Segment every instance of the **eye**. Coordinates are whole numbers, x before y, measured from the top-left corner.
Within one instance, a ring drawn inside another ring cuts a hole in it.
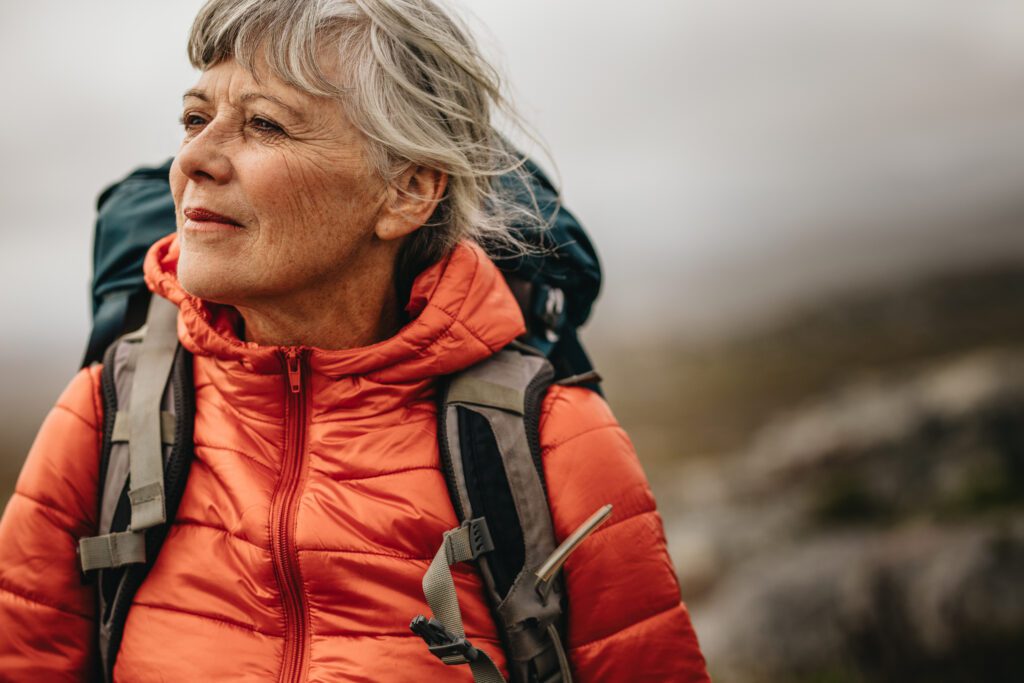
[[[273,135],[280,135],[284,134],[284,130],[277,124],[263,117],[252,117],[249,122],[250,127],[261,133]]]
[[[205,118],[200,115],[189,112],[184,114],[180,117],[179,122],[185,129],[188,132],[193,131],[206,123]]]

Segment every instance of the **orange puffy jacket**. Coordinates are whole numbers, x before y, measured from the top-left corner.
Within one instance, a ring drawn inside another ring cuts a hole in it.
[[[419,585],[444,531],[458,525],[440,468],[436,435],[435,378],[468,367],[502,348],[525,329],[520,311],[498,270],[477,247],[464,246],[417,278],[407,310],[412,321],[390,339],[369,347],[337,351],[307,350],[303,393],[291,399],[284,349],[241,342],[234,333],[234,310],[202,302],[184,292],[176,280],[177,242],[173,235],[153,245],[144,264],[150,289],[180,306],[179,338],[193,354],[196,392],[195,455],[185,493],[165,544],[130,611],[114,674],[117,681],[373,681],[472,680],[468,666],[445,667],[407,627],[412,616],[429,612]],[[564,568],[569,598],[568,647],[578,681],[707,681],[704,662],[679,591],[654,501],[629,441],[600,397],[586,389],[554,386],[545,399],[540,428],[555,533],[563,539],[603,503],[614,503],[613,518],[573,554]],[[99,368],[94,365],[74,378],[42,426],[0,524],[0,679],[7,681],[84,680],[94,668],[94,591],[80,580],[75,553],[77,538],[95,533],[100,429]],[[452,567],[469,639],[505,664],[479,578],[469,565]]]

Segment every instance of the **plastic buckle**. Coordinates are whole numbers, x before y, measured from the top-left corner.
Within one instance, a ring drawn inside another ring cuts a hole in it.
[[[547,285],[542,285],[535,288],[533,312],[544,327],[544,335],[547,342],[552,343],[557,342],[566,317],[565,308],[565,295],[561,289]]]
[[[458,638],[435,619],[428,619],[421,614],[413,619],[410,625],[410,629],[424,640],[430,652],[447,665],[458,665],[476,661],[481,653],[464,637]]]
[[[464,526],[468,526],[468,533],[472,556],[473,560],[477,559],[483,553],[494,551],[494,544],[489,529],[489,527],[484,516],[465,521]]]

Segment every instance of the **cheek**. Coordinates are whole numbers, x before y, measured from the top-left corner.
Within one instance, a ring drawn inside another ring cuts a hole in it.
[[[377,185],[367,173],[356,172],[344,167],[328,167],[324,164],[301,159],[284,159],[273,172],[262,172],[257,184],[252,185],[252,202],[257,211],[263,239],[273,244],[285,254],[300,255],[308,262],[315,262],[349,249],[372,234],[380,195]]]

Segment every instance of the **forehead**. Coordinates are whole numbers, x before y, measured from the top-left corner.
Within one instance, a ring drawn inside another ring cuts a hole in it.
[[[294,87],[283,81],[267,69],[258,67],[254,70],[247,69],[232,58],[216,64],[201,73],[194,87],[186,92],[186,97],[192,95],[201,96],[205,99],[226,99],[237,101],[248,95],[267,95],[292,105],[308,106],[316,103],[320,98],[316,98]]]
[[[335,118],[339,116],[346,118],[342,102],[338,99],[308,92],[284,80],[273,71],[264,59],[255,59],[251,68],[230,57],[210,67],[201,73],[194,87],[185,93],[185,99],[195,95],[201,99],[221,101],[226,100],[235,106],[256,100],[268,100],[302,115],[321,114]],[[337,72],[337,60],[324,55],[324,62],[331,65],[331,69],[325,71],[334,76]]]

